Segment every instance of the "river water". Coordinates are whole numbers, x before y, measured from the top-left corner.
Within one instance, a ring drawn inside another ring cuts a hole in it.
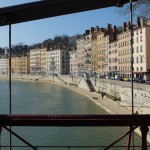
[[[87,98],[72,91],[68,89],[59,86],[44,82],[39,82],[17,81],[12,81],[12,114],[104,114],[109,115],[101,109]],[[126,127],[119,127],[121,128],[115,127],[12,127],[13,132],[14,131],[30,143],[35,146],[107,146],[120,137],[126,133],[129,129]],[[0,114],[9,114],[9,81],[0,81]],[[9,133],[4,128],[1,135],[1,146],[9,146]],[[98,150],[104,149],[101,147],[88,147],[90,148],[80,147],[76,148],[74,147],[70,147],[70,149],[77,150],[85,150],[83,149],[92,150]],[[16,138],[17,137],[12,136],[12,145],[15,146],[27,146]],[[51,149],[58,150],[64,150],[69,148],[67,147],[51,147],[53,148],[47,147],[38,147],[38,149],[47,150]],[[26,147],[14,147],[13,150],[29,150],[32,148]],[[137,145],[141,144],[141,139],[135,134],[135,144]],[[123,139],[118,145],[127,145],[128,138]],[[115,147],[110,149],[117,150],[121,150],[126,148]],[[10,148],[7,147],[2,147],[2,150],[6,150]],[[139,148],[135,148],[136,150],[141,149]]]

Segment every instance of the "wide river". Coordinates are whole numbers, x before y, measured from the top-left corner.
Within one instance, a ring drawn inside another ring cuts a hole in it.
[[[17,81],[12,81],[12,114],[104,114],[109,115],[99,107],[92,102],[87,98],[72,91],[68,89],[59,86],[44,82],[39,82]],[[117,139],[126,133],[130,129],[127,127],[119,127],[121,128],[113,127],[12,127],[13,132],[14,131],[30,143],[35,146],[39,146],[38,149],[47,150],[51,149],[54,150],[65,150],[69,149],[78,150],[82,149],[83,150],[100,150],[104,148],[100,147],[93,147],[85,148],[84,146],[106,146],[110,144]],[[0,81],[0,114],[9,114],[9,81]],[[1,135],[1,146],[9,146],[9,133],[3,128]],[[12,146],[27,146],[18,139],[12,135]],[[26,147],[14,147],[13,150],[29,150],[32,148]],[[42,146],[83,146],[82,148],[69,147],[39,147]],[[141,139],[135,134],[135,144],[138,145],[141,143]],[[120,145],[127,145],[128,137],[117,144]],[[126,148],[116,147],[110,149],[117,150],[123,150]],[[10,149],[7,147],[3,147],[0,149],[5,150]],[[138,150],[142,148],[134,148]]]

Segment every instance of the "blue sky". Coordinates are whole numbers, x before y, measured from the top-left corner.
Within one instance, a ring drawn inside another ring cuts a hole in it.
[[[21,42],[25,44],[30,45],[36,43],[41,42],[48,38],[52,38],[56,36],[57,35],[61,35],[66,34],[70,36],[74,35],[79,33],[80,34],[84,33],[85,30],[90,28],[91,27],[99,26],[100,27],[107,27],[107,24],[110,23],[113,25],[122,26],[123,21],[128,21],[130,18],[127,16],[125,17],[118,14],[120,8],[112,7],[109,8],[95,10],[67,15],[38,20],[29,22],[12,25],[12,45],[17,44]],[[6,27],[0,27],[0,47],[4,47],[8,46],[8,26],[4,26]],[[34,0],[0,0],[0,7],[10,6],[13,5],[21,3],[30,2]]]

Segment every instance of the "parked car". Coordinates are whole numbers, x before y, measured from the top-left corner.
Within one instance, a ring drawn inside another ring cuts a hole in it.
[[[117,75],[115,75],[115,80],[118,80],[123,81],[123,78],[121,76]]]
[[[95,77],[100,78],[101,78],[101,75],[98,75]]]
[[[115,80],[115,77],[113,76],[111,76],[110,79]]]
[[[83,73],[84,74],[80,74],[82,75],[80,76],[87,77],[87,74]]]
[[[145,83],[145,80],[141,78],[136,78],[135,77],[134,82],[139,83]]]
[[[124,81],[129,81],[129,78],[128,77],[124,77],[123,80]]]
[[[110,79],[110,77],[108,76],[104,77],[107,79]]]
[[[132,80],[131,76],[129,79],[130,82]],[[135,78],[133,76],[133,83],[135,80]]]

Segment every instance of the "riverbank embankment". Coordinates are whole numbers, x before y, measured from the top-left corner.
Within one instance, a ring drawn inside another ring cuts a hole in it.
[[[32,75],[34,76],[29,75],[25,75],[21,76],[16,75],[14,76],[13,74],[12,79],[12,80],[16,80],[40,82],[48,82],[52,84],[55,84],[59,86],[62,86],[71,90],[72,90],[77,93],[83,95],[89,99],[97,105],[108,113],[111,114],[131,114],[130,108],[129,110],[125,105],[121,106],[119,101],[114,101],[110,99],[105,96],[102,96],[102,94],[95,92],[91,92],[89,91],[89,87],[87,86],[85,81],[81,79],[75,81],[75,79],[72,83],[72,78],[65,76],[63,78],[51,76],[43,76],[45,77],[40,76]],[[3,80],[9,79],[8,76],[0,76],[0,79]],[[141,136],[141,133],[139,129],[138,130],[137,128],[136,133]],[[148,140],[150,143],[150,136],[148,133]],[[79,85],[80,82],[80,86],[81,87],[77,86],[77,84]],[[75,83],[76,81],[76,84]]]
[[[55,77],[51,76],[44,77],[40,76],[32,76],[26,75],[22,76],[14,75],[16,76],[12,76],[12,80],[32,81],[41,82],[48,82],[52,84],[56,84],[57,85],[62,86],[71,90],[87,97],[92,101],[98,105],[100,107],[110,114],[131,114],[131,111],[122,106],[123,107],[120,107],[118,101],[114,101],[109,99],[104,96],[102,99],[102,94],[100,94],[96,92],[89,92],[88,87],[82,88],[76,86],[66,76],[65,78],[67,79],[62,81],[61,80]],[[8,76],[0,76],[0,79],[3,80],[9,79]],[[85,84],[81,86],[88,86]],[[82,82],[84,81],[79,81]]]

